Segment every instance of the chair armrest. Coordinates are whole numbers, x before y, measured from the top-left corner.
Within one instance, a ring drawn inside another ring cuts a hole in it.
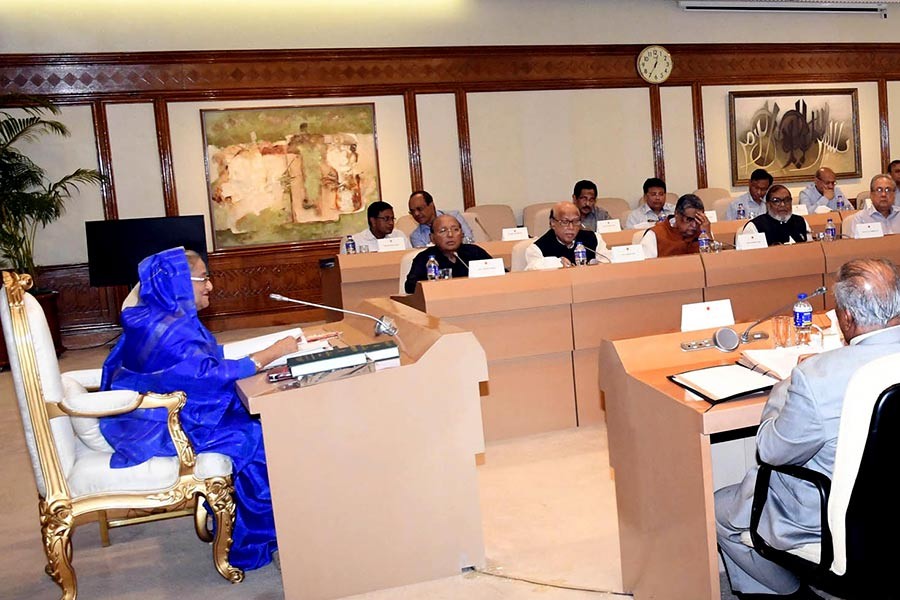
[[[70,377],[83,387],[89,391],[99,390],[100,386],[102,374],[102,369],[85,369],[79,370],[69,371],[62,373],[62,376]]]
[[[69,415],[75,417],[90,417],[97,418],[122,414],[133,411],[142,404],[142,398],[138,392],[129,390],[110,390],[99,392],[89,392],[76,395],[69,398],[65,398],[59,403],[62,410]]]
[[[756,482],[751,510],[750,525],[750,534],[754,548],[763,557],[772,560],[773,554],[784,552],[770,546],[758,532],[758,527],[760,519],[767,501],[771,474],[777,472],[793,478],[809,482],[815,486],[819,494],[820,508],[821,538],[821,547],[820,560],[817,566],[817,570],[829,570],[833,557],[833,546],[831,533],[828,524],[828,499],[830,494],[831,480],[825,475],[817,471],[796,465],[772,465],[760,462]]]
[[[167,426],[183,469],[193,467],[196,463],[196,456],[180,422],[179,414],[186,401],[186,395],[182,392],[163,394],[150,393],[144,394],[129,390],[108,390],[110,391],[83,393],[65,399],[59,403],[61,410],[70,416],[96,418],[123,414],[139,409],[165,408],[168,414]]]

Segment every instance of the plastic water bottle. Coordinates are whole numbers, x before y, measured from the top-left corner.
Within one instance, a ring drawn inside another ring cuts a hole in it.
[[[699,250],[702,253],[707,253],[711,252],[711,240],[707,234],[705,229],[701,229],[700,234],[698,238]]]
[[[834,241],[836,237],[836,228],[832,218],[828,218],[824,232],[824,241]]]
[[[836,201],[836,208],[838,212],[844,211],[845,209],[845,205],[844,200],[842,196],[839,196]]]
[[[663,209],[659,214],[658,217],[657,222],[665,222],[668,218],[668,217]]]
[[[346,240],[345,245],[346,254],[356,254],[357,252],[356,244],[351,235],[348,235]]]
[[[439,270],[440,272],[439,264],[434,255],[430,255],[426,263],[426,272],[428,280],[437,280],[439,276]]]
[[[587,264],[587,252],[585,247],[581,242],[577,242],[574,251],[575,265],[583,265]]]
[[[793,316],[796,345],[809,345],[811,336],[812,314],[813,310],[811,304],[806,300],[807,296],[804,292],[798,295],[798,299],[793,308]]]
[[[755,211],[753,210],[752,210],[749,212],[748,219],[752,220],[753,219],[757,216]]]
[[[736,217],[738,220],[742,220],[746,218],[746,211],[744,207],[743,203],[739,203],[736,212]]]

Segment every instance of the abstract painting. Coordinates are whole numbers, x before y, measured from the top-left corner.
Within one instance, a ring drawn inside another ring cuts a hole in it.
[[[766,169],[777,182],[810,181],[819,167],[830,167],[838,178],[861,177],[860,143],[857,89],[833,89],[729,92],[729,105],[732,184],[736,186],[748,183],[750,174],[757,168]]]
[[[380,197],[374,104],[360,104],[208,110],[201,110],[201,121],[204,138],[206,169],[214,243],[216,250],[264,244],[277,244],[337,237],[356,232],[366,227],[365,208]]]

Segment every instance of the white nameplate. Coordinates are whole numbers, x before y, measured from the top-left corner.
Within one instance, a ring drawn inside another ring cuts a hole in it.
[[[616,263],[634,262],[646,260],[645,259],[643,248],[640,244],[628,245],[618,246],[611,248],[611,262]]]
[[[390,238],[390,236],[377,240],[377,252],[388,252],[393,251],[406,250],[405,240],[401,237]]]
[[[704,211],[704,213],[710,223],[716,223],[717,221],[717,214],[715,210]]]
[[[758,233],[748,233],[744,234],[740,234],[736,236],[735,246],[737,250],[745,250],[767,248],[768,245],[764,234]]]
[[[476,278],[496,276],[505,274],[504,264],[502,258],[491,258],[493,259],[474,260],[469,262],[469,278]]]
[[[621,231],[621,225],[619,219],[611,219],[607,220],[602,220],[597,222],[596,231],[598,233],[610,233],[617,232]]]
[[[854,239],[860,239],[879,238],[884,236],[884,233],[881,224],[876,222],[877,223],[858,223],[854,224]]]
[[[681,332],[735,325],[734,316],[730,299],[682,305]]]
[[[528,239],[529,236],[527,227],[515,227],[511,228],[503,228],[501,239],[503,241],[516,241]]]
[[[809,213],[807,205],[801,203],[792,206],[792,213],[797,215],[804,216],[810,215]]]

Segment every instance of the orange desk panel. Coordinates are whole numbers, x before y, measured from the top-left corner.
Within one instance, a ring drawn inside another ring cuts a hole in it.
[[[851,260],[861,258],[887,258],[900,266],[900,235],[891,235],[880,238],[864,239],[841,239],[831,243],[822,243],[825,259],[825,283],[829,288],[829,292],[825,297],[827,309],[834,308],[834,297],[831,291],[834,283],[834,275],[843,264]]]

